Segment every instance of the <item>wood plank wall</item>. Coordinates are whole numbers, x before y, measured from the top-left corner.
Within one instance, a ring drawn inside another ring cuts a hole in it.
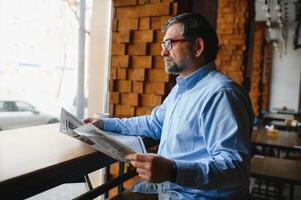
[[[255,116],[259,116],[259,114],[261,107],[260,103],[261,95],[261,84],[263,76],[263,61],[264,55],[265,35],[265,24],[263,23],[256,23],[255,28],[253,47],[252,66],[251,85],[249,93],[251,100]]]
[[[230,77],[239,84],[243,83],[245,66],[244,65],[246,57],[246,27],[248,20],[248,4],[247,0],[219,0],[218,3],[217,26],[217,32],[219,39],[220,45],[218,56],[216,62],[218,69]]]
[[[114,13],[113,25],[112,52],[109,87],[109,113],[113,116],[126,117],[149,114],[154,107],[162,103],[165,96],[168,94],[169,90],[174,83],[174,77],[165,73],[163,61],[161,57],[161,44],[164,34],[161,30],[162,24],[169,19],[171,15],[177,15],[177,2],[174,0],[114,0]]]
[[[164,64],[161,55],[161,43],[165,34],[161,30],[161,26],[172,16],[177,15],[177,8],[178,4],[176,0],[113,0],[114,11],[112,41],[112,51],[109,86],[109,112],[111,116],[125,117],[129,117],[141,115],[150,114],[154,107],[161,104],[175,82],[175,77],[167,74],[164,70]],[[118,165],[115,164],[110,167],[110,173],[112,178],[118,176]],[[139,179],[136,177],[124,183],[126,189]],[[110,196],[115,196],[117,192],[116,188],[110,191]],[[127,169],[128,165],[124,167]]]

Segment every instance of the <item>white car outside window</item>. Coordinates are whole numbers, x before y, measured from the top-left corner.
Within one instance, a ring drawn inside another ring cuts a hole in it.
[[[40,113],[39,111],[35,109],[35,107],[28,103],[23,101],[9,100],[0,100],[0,130],[5,130],[19,128],[24,127],[35,126],[44,124],[57,123],[58,119],[52,116],[45,114]]]

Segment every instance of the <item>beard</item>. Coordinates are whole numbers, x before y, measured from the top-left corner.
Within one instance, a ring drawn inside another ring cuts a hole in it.
[[[165,65],[165,71],[169,74],[178,75],[187,68],[187,63],[185,61],[179,62],[181,63],[176,63],[172,57],[168,56],[166,57],[164,57]]]

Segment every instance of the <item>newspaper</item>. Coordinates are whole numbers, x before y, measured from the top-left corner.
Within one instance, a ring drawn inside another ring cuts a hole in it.
[[[68,135],[84,142],[89,145],[93,148],[115,159],[120,161],[127,162],[126,156],[131,153],[139,152],[140,153],[146,153],[146,151],[142,138],[138,136],[126,136],[114,133],[101,130],[95,126],[91,124],[86,124],[73,115],[63,108],[62,108],[61,112],[60,125],[60,131]]]
[[[66,133],[64,132],[73,133],[73,132],[74,129],[84,125],[85,123],[80,120],[75,116],[63,108],[61,108],[60,123],[60,131]]]

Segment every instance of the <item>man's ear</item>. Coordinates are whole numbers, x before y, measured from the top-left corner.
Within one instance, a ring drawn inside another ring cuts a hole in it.
[[[195,56],[198,57],[199,57],[203,54],[205,46],[204,44],[204,40],[201,38],[197,38],[195,42]]]

